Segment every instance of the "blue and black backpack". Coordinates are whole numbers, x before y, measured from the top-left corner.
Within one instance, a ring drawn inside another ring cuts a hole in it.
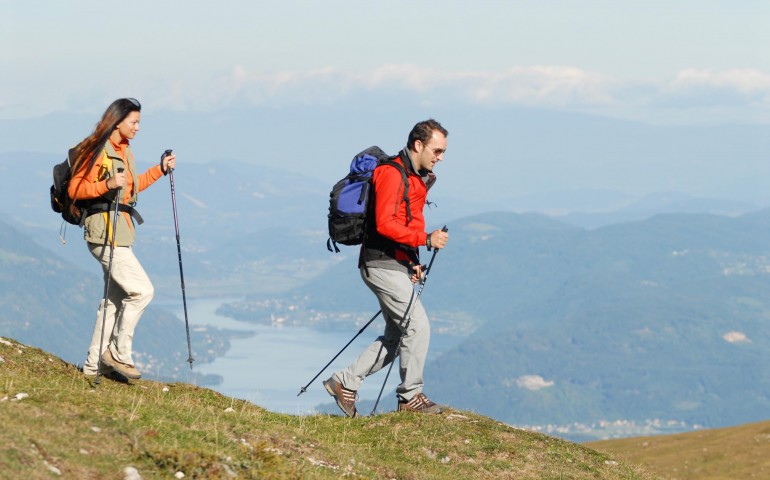
[[[377,146],[373,146],[357,154],[351,162],[349,172],[346,176],[336,183],[330,193],[330,202],[328,218],[329,239],[327,243],[328,250],[334,252],[340,252],[337,243],[350,246],[363,244],[367,229],[367,219],[370,215],[372,194],[372,177],[375,168],[380,165],[390,165],[398,169],[404,182],[403,200],[407,203],[407,213],[411,218],[411,210],[409,206],[407,173],[403,166],[392,157],[388,155]]]

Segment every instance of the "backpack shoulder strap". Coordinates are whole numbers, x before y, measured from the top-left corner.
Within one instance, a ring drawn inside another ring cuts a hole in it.
[[[135,164],[130,146],[126,147],[125,159],[121,157],[116,151],[109,140],[104,145],[104,151],[110,159],[116,159],[121,161],[126,169],[130,172],[131,177],[132,177],[136,183],[138,180],[137,174],[135,168]],[[134,188],[128,203],[133,205],[136,204],[137,200],[136,188]],[[110,170],[114,170],[114,161],[110,165]]]
[[[384,165],[392,166],[398,170],[402,178],[404,186],[402,198],[406,205],[407,218],[409,222],[412,221],[411,206],[408,194],[409,187],[408,174],[403,164],[403,157],[400,162],[396,160],[397,156],[392,156],[379,161],[378,167]]]

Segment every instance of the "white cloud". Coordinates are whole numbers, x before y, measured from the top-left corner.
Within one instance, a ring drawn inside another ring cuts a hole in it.
[[[515,66],[502,70],[450,70],[410,64],[392,64],[359,71],[330,67],[301,70],[264,71],[244,64],[235,64],[228,70],[196,75],[142,77],[125,84],[117,84],[108,92],[97,84],[86,81],[59,87],[52,93],[39,85],[12,89],[4,96],[0,89],[0,117],[11,118],[19,114],[19,109],[44,114],[67,105],[80,109],[90,105],[100,105],[111,100],[115,90],[130,92],[148,106],[193,111],[207,111],[238,107],[330,106],[364,102],[375,107],[387,103],[424,105],[549,108],[659,123],[701,123],[707,121],[725,122],[732,121],[770,123],[770,73],[755,69],[683,69],[666,78],[626,80],[570,65],[541,65]]]
[[[235,66],[230,71],[207,78],[193,77],[177,81],[165,88],[166,92],[153,95],[154,101],[166,107],[188,110],[206,110],[224,108],[234,104],[241,106],[266,106],[327,105],[366,98],[398,98],[405,103],[433,104],[437,105],[514,106],[553,108],[660,122],[670,121],[679,123],[732,120],[770,122],[770,74],[753,69],[739,70],[706,70],[684,69],[669,79],[626,81],[572,66],[549,65],[517,66],[501,71],[450,71],[414,65],[384,65],[367,71],[353,72],[331,67],[302,71],[267,72],[250,70],[242,66]],[[165,89],[153,88],[157,93]]]
[[[695,88],[702,88],[730,90],[742,94],[759,94],[765,96],[770,95],[770,75],[755,69],[734,69],[721,71],[697,69],[686,69],[679,72],[670,84],[671,88],[681,90],[691,90]]]
[[[572,104],[583,105],[610,105],[616,102],[611,93],[614,81],[602,75],[572,67],[558,66],[534,66],[532,67],[515,67],[501,73],[492,73],[467,75],[466,78],[475,80],[472,90],[474,100],[483,103],[514,103],[528,105],[567,106]]]
[[[546,381],[542,376],[538,375],[525,375],[517,378],[515,382],[518,387],[521,388],[533,391],[536,391],[541,389],[550,387],[554,385],[554,381]]]
[[[722,338],[729,343],[735,344],[746,343],[751,343],[751,341],[743,332],[735,331],[731,331],[724,334]]]
[[[307,71],[251,72],[238,65],[229,72],[212,77],[199,84],[199,80],[191,79],[187,85],[187,108],[216,108],[237,98],[245,98],[254,105],[288,103],[293,104],[324,103],[360,92],[374,93],[392,91],[429,97],[443,103],[460,102],[500,106],[508,104],[537,106],[566,107],[577,105],[590,106],[604,106],[616,104],[612,91],[616,82],[599,74],[572,67],[550,66],[515,67],[503,72],[471,71],[450,72],[412,65],[387,65],[369,71],[352,73],[331,67]],[[176,82],[171,86],[172,94],[158,99],[167,103],[173,100],[174,106],[179,107],[180,84]]]

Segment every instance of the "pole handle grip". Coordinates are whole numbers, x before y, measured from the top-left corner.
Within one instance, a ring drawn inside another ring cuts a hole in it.
[[[166,149],[162,155],[161,156],[161,168],[162,166],[162,160],[166,157],[172,154],[173,150],[171,149]],[[169,168],[168,170],[168,174],[169,173],[173,172],[173,168]]]
[[[120,187],[115,190],[115,201],[117,204],[119,197],[119,193],[118,193],[121,189]],[[117,167],[116,169],[117,173],[123,173],[125,169],[122,167]]]

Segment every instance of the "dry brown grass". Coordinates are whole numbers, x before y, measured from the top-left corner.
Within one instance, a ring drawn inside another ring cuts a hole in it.
[[[734,427],[660,436],[631,438],[588,443],[587,446],[644,466],[664,478],[673,479],[723,480],[748,479],[770,479],[770,422],[761,422]]]

